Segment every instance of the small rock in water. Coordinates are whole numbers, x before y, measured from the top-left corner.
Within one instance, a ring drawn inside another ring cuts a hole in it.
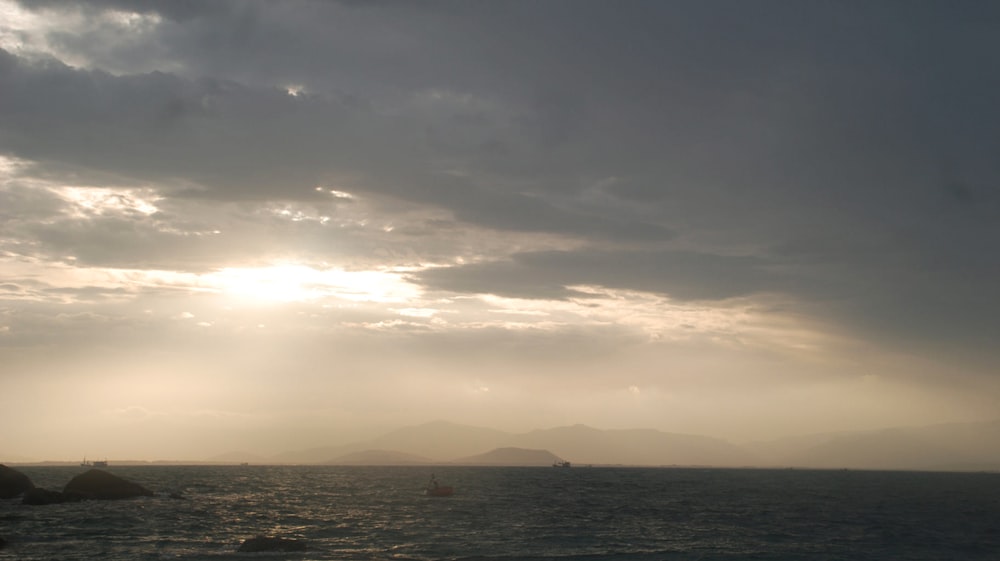
[[[58,491],[53,491],[38,487],[36,487],[24,493],[22,500],[22,504],[35,506],[55,504],[67,502],[67,497],[62,493]]]
[[[242,552],[299,552],[306,551],[306,544],[302,541],[277,537],[258,536],[244,541],[237,551]]]

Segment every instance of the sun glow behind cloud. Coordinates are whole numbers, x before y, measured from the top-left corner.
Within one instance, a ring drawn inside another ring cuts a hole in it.
[[[224,293],[254,300],[283,302],[316,300],[329,297],[353,301],[392,303],[406,302],[419,297],[420,291],[417,287],[402,280],[400,271],[388,269],[382,270],[352,271],[336,268],[318,269],[298,264],[278,264],[266,267],[228,268],[202,276],[201,284]]]
[[[61,187],[52,190],[72,206],[71,215],[78,218],[85,218],[94,214],[139,214],[148,216],[160,211],[155,204],[159,198],[152,190],[144,189],[129,189],[86,187]]]
[[[133,299],[145,292],[167,290],[179,293],[213,294],[234,298],[245,303],[283,303],[317,301],[328,299],[381,304],[406,304],[421,298],[421,289],[403,279],[405,272],[389,268],[357,271],[334,268],[315,268],[300,264],[278,264],[260,267],[229,267],[205,273],[162,270],[89,267],[77,266],[71,257],[64,263],[42,263],[8,256],[0,260],[9,274],[11,283],[1,294],[10,300],[33,301],[57,301],[64,304],[77,303],[96,298]],[[46,280],[44,288],[29,283],[17,282],[17,278],[29,279],[44,274]],[[88,293],[76,294],[79,289],[89,289]],[[14,290],[23,284],[23,290]]]

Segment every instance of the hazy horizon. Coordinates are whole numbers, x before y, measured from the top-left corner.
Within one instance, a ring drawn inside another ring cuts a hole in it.
[[[84,456],[83,462],[108,461],[112,467],[161,464],[346,465],[486,465],[549,466],[556,461],[569,460],[578,466],[691,467],[779,469],[844,469],[990,472],[1000,470],[1000,448],[996,437],[1000,432],[1000,417],[983,423],[955,423],[790,436],[774,440],[736,443],[703,435],[677,434],[643,428],[623,429],[604,429],[581,424],[557,427],[542,427],[524,432],[508,432],[488,427],[478,427],[441,420],[397,428],[368,438],[347,442],[326,442],[322,446],[284,450],[274,455],[252,449],[216,451],[203,457],[177,457],[117,458]],[[80,458],[32,458],[0,455],[0,464],[23,465],[69,464],[82,466]]]
[[[196,459],[236,449],[268,454],[361,439],[437,419],[513,432],[579,424],[608,429],[643,428],[743,442],[803,434],[991,420],[1000,410],[1000,169],[1000,118],[991,94],[1000,86],[1000,7],[991,3],[654,1],[354,2],[266,1],[170,2],[0,0],[0,424],[0,454],[39,459]]]

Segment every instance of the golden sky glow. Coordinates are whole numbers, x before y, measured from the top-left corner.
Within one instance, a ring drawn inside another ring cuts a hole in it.
[[[478,3],[456,5],[330,2],[106,3],[0,1],[0,392],[17,398],[0,413],[4,426],[35,427],[2,436],[0,453],[31,459],[110,457],[197,459],[243,447],[270,454],[342,442],[390,428],[438,419],[515,431],[581,423],[606,428],[648,428],[744,441],[811,433],[992,419],[1000,409],[998,267],[1000,228],[994,108],[980,93],[996,90],[996,38],[966,16],[922,4],[902,19],[883,6],[814,5],[773,18],[742,4],[640,2],[641,9],[588,1],[585,8],[514,0],[499,11]]]

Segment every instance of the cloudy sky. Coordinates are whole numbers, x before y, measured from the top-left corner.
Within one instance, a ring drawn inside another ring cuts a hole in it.
[[[587,1],[579,0],[471,2],[0,0],[0,425],[0,457],[45,459],[90,457],[195,459],[239,448],[268,453],[343,442],[400,426],[440,419],[513,431],[580,423],[602,428],[653,428],[743,441],[812,432],[991,419],[1000,413],[1000,112],[1000,7],[994,2]]]

